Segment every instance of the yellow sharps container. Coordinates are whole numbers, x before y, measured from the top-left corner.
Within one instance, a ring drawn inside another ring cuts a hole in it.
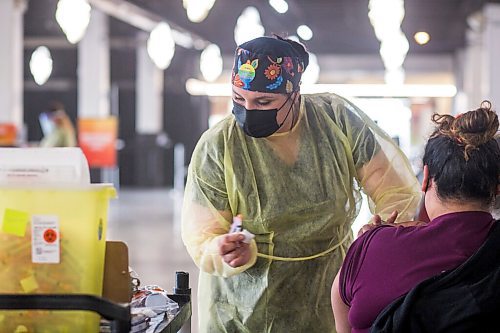
[[[78,167],[44,164],[43,159],[38,161],[36,167],[26,162],[20,166],[5,165],[2,160],[7,155],[13,157],[0,148],[0,293],[19,294],[81,294],[102,295],[102,289],[108,208],[110,199],[116,197],[116,192],[113,186],[105,184],[88,184],[88,168],[82,172]],[[90,312],[78,311],[10,311],[0,311],[0,332],[8,333],[20,330],[24,332],[50,333],[99,332],[99,315]],[[79,164],[83,156],[79,150],[45,150],[45,155],[66,156],[71,159],[65,162]],[[73,179],[83,174],[82,179]],[[22,153],[18,149],[13,155]],[[35,155],[42,153],[38,150]],[[62,181],[55,181],[58,177]]]

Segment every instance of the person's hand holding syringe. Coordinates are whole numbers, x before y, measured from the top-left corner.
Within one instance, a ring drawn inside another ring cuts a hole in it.
[[[242,227],[242,215],[233,216],[233,222],[229,231],[230,232],[219,239],[219,253],[225,262],[232,267],[237,267],[245,265],[250,260],[251,256],[250,245],[251,241],[255,236],[247,230]]]

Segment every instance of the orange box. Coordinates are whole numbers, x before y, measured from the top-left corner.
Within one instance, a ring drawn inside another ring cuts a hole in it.
[[[116,167],[116,143],[118,128],[118,122],[116,117],[110,117],[101,119],[95,118],[85,118],[79,119],[78,127],[79,133],[78,137],[79,145],[86,157],[90,167],[99,168],[112,167]]]
[[[16,140],[17,130],[15,125],[10,123],[0,123],[0,146],[14,146],[16,142]]]

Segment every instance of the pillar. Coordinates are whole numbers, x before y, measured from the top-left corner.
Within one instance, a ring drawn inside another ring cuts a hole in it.
[[[10,123],[15,125],[18,131],[22,131],[23,121],[23,86],[24,82],[23,73],[23,14],[26,7],[25,1],[13,0],[2,0],[0,3],[0,39],[1,43],[0,52],[0,123]]]

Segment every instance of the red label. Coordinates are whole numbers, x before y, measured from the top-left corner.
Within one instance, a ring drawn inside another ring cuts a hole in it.
[[[57,233],[55,230],[51,229],[48,229],[44,231],[43,236],[44,240],[48,243],[52,243],[56,241],[57,239]]]

